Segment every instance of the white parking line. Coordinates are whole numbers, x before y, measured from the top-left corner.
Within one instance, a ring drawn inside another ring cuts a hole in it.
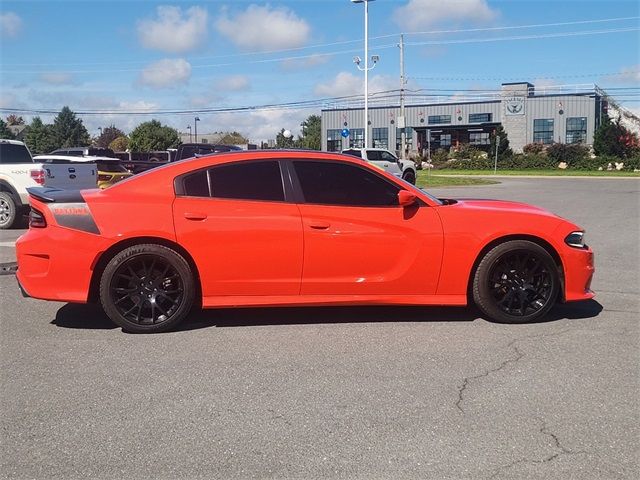
[[[15,239],[14,241],[10,241],[0,242],[0,247],[15,247]]]

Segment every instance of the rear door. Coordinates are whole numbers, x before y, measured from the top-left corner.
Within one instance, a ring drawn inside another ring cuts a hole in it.
[[[301,279],[303,243],[301,217],[297,206],[287,201],[279,160],[261,160],[257,161],[242,161],[215,166],[188,174],[176,181],[176,196],[173,209],[177,241],[191,253],[199,269],[204,297],[226,295],[271,295],[299,295]]]
[[[440,270],[443,247],[443,232],[440,219],[434,209],[426,205],[404,208],[398,205],[398,185],[364,167],[338,162],[297,160],[292,162],[296,180],[304,198],[300,206],[304,231],[304,265],[301,294],[306,295],[406,295],[435,294]]]

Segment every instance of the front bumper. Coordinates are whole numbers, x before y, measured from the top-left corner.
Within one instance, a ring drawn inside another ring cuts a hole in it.
[[[565,287],[565,301],[570,302],[574,301],[587,300],[592,298],[596,295],[591,289],[591,282],[595,271],[593,251],[588,247],[581,249],[567,247],[568,250],[565,251],[563,256]]]

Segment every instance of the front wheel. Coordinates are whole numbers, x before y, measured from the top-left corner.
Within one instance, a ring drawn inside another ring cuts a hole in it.
[[[408,170],[403,173],[402,178],[409,183],[415,185],[416,181],[416,177],[415,173],[411,170]]]
[[[533,242],[522,240],[516,240],[503,243],[495,247],[484,256],[478,266],[473,283],[473,298],[479,309],[492,320],[503,323],[527,323],[543,317],[554,305],[559,292],[559,280],[558,269],[551,255],[541,246]]]
[[[190,311],[194,302],[195,283],[189,264],[179,253],[167,247],[154,244],[142,244],[129,247],[120,252],[111,259],[105,268],[100,281],[100,299],[104,310],[111,320],[125,330],[134,333],[155,333],[169,330],[182,321]]]

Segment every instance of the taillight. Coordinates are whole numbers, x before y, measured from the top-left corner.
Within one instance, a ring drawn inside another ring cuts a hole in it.
[[[29,215],[29,228],[43,228],[47,226],[46,220],[43,214],[37,210],[32,208]]]
[[[45,181],[45,171],[42,169],[39,169],[35,170],[31,170],[30,173],[31,178],[38,184],[40,185],[44,185]]]
[[[98,180],[101,181],[108,181],[112,179],[112,175],[103,174],[99,174],[98,176]]]

